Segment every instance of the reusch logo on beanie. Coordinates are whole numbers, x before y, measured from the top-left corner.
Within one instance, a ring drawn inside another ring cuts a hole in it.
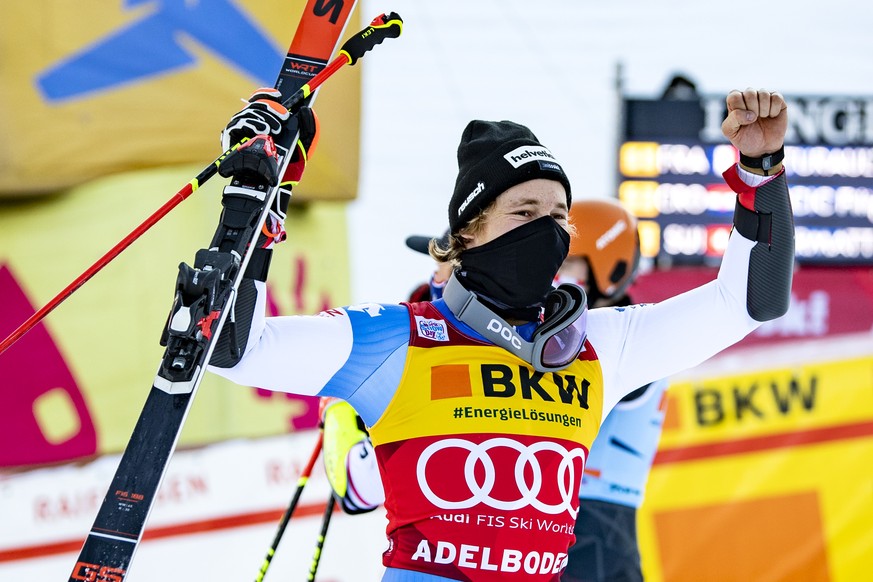
[[[509,121],[491,121],[473,120],[465,128],[458,149],[458,161],[459,171],[454,190],[449,206],[449,223],[451,232],[456,233],[507,189],[526,181],[542,178],[560,182],[566,190],[568,208],[571,203],[570,185],[568,178],[550,150],[541,144],[533,133],[525,126]]]
[[[478,182],[476,189],[473,190],[461,204],[458,210],[459,216],[473,200],[480,194],[484,191],[485,186],[483,182]]]

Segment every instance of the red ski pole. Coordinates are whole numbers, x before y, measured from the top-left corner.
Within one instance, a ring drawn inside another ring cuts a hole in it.
[[[242,144],[236,144],[213,161],[169,200],[125,237],[46,304],[31,316],[0,343],[0,355],[4,352],[79,288],[134,242],[138,238],[218,172],[221,161]],[[397,38],[402,30],[402,19],[394,12],[389,15],[381,15],[372,21],[369,26],[349,39],[341,48],[337,57],[307,83],[283,102],[287,109],[293,112],[299,109],[312,93],[316,89],[341,68],[346,65],[354,65],[362,55],[387,38]]]

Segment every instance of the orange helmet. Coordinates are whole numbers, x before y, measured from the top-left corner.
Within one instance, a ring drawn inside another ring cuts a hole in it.
[[[584,257],[587,261],[590,269],[589,286],[594,285],[601,295],[608,298],[619,296],[633,280],[639,267],[639,242],[636,219],[616,200],[610,199],[579,200],[570,207],[570,220],[577,230],[577,234],[571,239],[569,256]]]

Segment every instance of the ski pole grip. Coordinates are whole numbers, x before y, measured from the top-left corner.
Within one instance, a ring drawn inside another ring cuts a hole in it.
[[[368,27],[355,35],[343,44],[336,58],[306,84],[282,103],[290,112],[295,113],[309,96],[328,78],[345,65],[354,65],[363,54],[382,42],[386,38],[395,38],[400,35],[402,28],[402,20],[398,14],[393,12],[387,15],[383,14],[375,18]]]
[[[375,18],[367,28],[352,37],[344,43],[339,52],[347,57],[349,65],[353,65],[368,51],[387,38],[395,38],[401,35],[403,21],[397,13],[393,12],[387,15],[383,14]]]

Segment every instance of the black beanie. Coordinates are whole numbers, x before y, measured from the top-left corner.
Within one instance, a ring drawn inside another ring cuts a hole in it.
[[[561,183],[566,191],[568,209],[571,203],[570,183],[561,166],[547,148],[541,145],[535,135],[525,126],[509,121],[491,121],[473,120],[465,128],[458,149],[459,172],[449,207],[449,224],[451,233],[456,233],[506,190],[518,184],[538,178],[555,180]]]

